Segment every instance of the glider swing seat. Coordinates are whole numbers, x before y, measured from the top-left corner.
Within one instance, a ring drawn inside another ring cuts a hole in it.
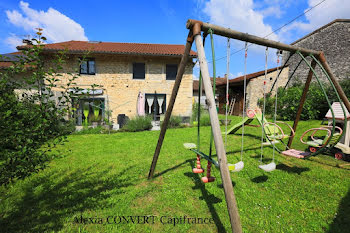
[[[281,140],[295,136],[295,133],[292,127],[288,124],[282,121],[276,121],[276,123],[270,122],[268,122],[259,109],[255,110],[249,109],[247,112],[247,114],[250,119],[254,119],[255,117],[259,123],[260,124],[256,126],[259,127],[263,126],[264,132],[266,136],[269,140],[265,140],[268,141],[262,144],[264,145],[269,145],[279,143],[279,140]],[[284,132],[279,124],[285,125],[290,130],[290,134],[289,135]],[[247,126],[251,126],[253,125],[249,125]],[[254,127],[256,127],[255,124]]]
[[[305,152],[293,149],[289,149],[282,152],[283,155],[285,155],[303,159],[320,154],[321,152],[332,149],[340,140],[342,135],[346,130],[346,125],[344,125],[343,129],[335,125],[335,116],[332,108],[331,111],[333,122],[332,126],[324,126],[316,128],[312,128],[305,131],[302,135],[300,139],[301,143],[308,145],[308,151]],[[341,105],[344,116],[346,115],[345,107],[341,100],[340,95],[332,80],[330,76],[327,72],[322,64],[316,59],[314,55],[310,54],[312,61],[311,65],[298,50],[297,53],[310,69],[308,78],[311,82],[311,77],[314,76],[319,84],[329,106],[331,106],[330,102],[323,86],[322,82],[320,82],[319,78],[315,71],[316,64],[318,65],[325,76],[330,83]],[[324,137],[324,139],[316,139],[315,134],[320,131],[324,131],[327,133]],[[311,140],[307,141],[303,141],[305,137],[310,134],[311,132]]]
[[[190,57],[190,53],[193,42],[196,44],[201,76],[203,83],[209,111],[211,126],[211,136],[214,140],[218,161],[206,158],[205,154],[201,152],[198,143],[198,147],[192,143],[184,146],[197,153],[197,168],[202,172],[200,165],[200,158],[204,158],[208,160],[208,166],[207,171],[211,169],[211,164],[217,165],[220,171],[226,203],[231,225],[232,231],[240,233],[242,230],[238,209],[233,189],[230,171],[228,166],[225,147],[221,133],[219,120],[212,87],[202,40],[202,33],[207,34],[209,29],[211,35],[214,34],[268,47],[290,52],[290,54],[298,54],[302,59],[310,68],[309,73],[302,96],[293,126],[294,132],[297,126],[312,76],[315,72],[314,69],[317,63],[328,80],[329,80],[340,102],[345,104],[346,108],[350,111],[350,103],[330,69],[322,52],[286,44],[262,38],[219,26],[195,20],[188,20],[186,26],[189,30],[183,55],[179,64],[175,81],[162,126],[148,176],[148,179],[153,178],[155,169],[166,132],[169,121],[175,102],[176,98],[187,63]],[[334,114],[332,111],[333,121],[330,138],[327,145],[322,145],[314,154],[321,153],[330,143],[335,133],[335,123]],[[278,127],[275,125],[263,123],[262,128],[263,133],[272,126],[272,130],[277,131]],[[274,132],[273,137],[265,137],[269,140],[283,138],[285,134]],[[303,55],[305,55],[312,58],[311,66]],[[290,145],[294,137],[289,137],[288,145]],[[326,94],[325,96],[331,110],[332,109]],[[267,164],[260,166],[265,166],[266,170],[270,169]],[[324,93],[324,88],[317,78],[316,78],[322,88]],[[277,151],[279,149],[272,144]],[[343,112],[344,107],[342,103]]]
[[[316,152],[319,148],[326,147],[331,147],[335,146],[343,134],[343,130],[339,127],[335,125],[335,129],[339,132],[334,133],[332,138],[331,136],[330,138],[332,132],[331,132],[330,128],[332,128],[332,126],[322,126],[324,127],[317,128],[313,128],[306,131],[304,133],[301,137],[300,140],[303,144],[305,144],[309,146],[308,150],[311,152]],[[315,138],[315,134],[320,131],[326,131],[327,133],[328,134],[324,136],[324,139]],[[312,132],[311,137],[310,135],[311,141],[306,141],[306,142],[302,139],[310,132]]]

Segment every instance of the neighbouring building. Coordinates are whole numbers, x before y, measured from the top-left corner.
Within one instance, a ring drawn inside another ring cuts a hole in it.
[[[193,80],[193,103],[198,103],[199,97],[199,80]],[[208,108],[206,104],[206,98],[204,88],[204,86],[202,86],[202,91],[203,89],[201,96],[201,105],[206,109]],[[226,84],[226,78],[218,77],[216,79],[216,85]],[[218,95],[217,90],[217,88],[216,87],[216,91],[215,98],[218,106],[219,93]],[[213,87],[213,78],[211,78],[211,81]]]
[[[154,44],[101,42],[91,41],[68,41],[63,43],[46,44],[42,52],[48,67],[56,54],[65,51],[67,58],[60,76],[60,85],[66,86],[71,73],[79,75],[75,82],[77,87],[84,89],[74,94],[86,94],[76,103],[72,103],[76,110],[75,114],[77,126],[83,124],[90,115],[97,115],[101,121],[108,116],[110,121],[116,123],[119,115],[124,114],[129,117],[133,117],[137,115],[137,104],[139,92],[144,94],[144,112],[158,118],[164,114],[167,108],[177,72],[177,69],[184,51],[184,45]],[[177,97],[173,111],[173,115],[178,115],[187,118],[191,116],[192,109],[193,63],[192,58],[196,58],[196,53],[191,50],[189,61],[186,66],[184,74]],[[16,48],[20,51],[28,48],[28,44]],[[0,62],[0,66],[5,67],[12,63]],[[97,84],[96,89],[91,90],[92,84]],[[88,98],[85,97],[88,92]]]
[[[263,90],[265,78],[265,70],[257,72],[251,73],[246,75],[247,86],[246,89],[246,109],[259,109],[258,100],[263,97],[264,90]],[[242,115],[244,99],[244,75],[236,78],[229,80],[229,102],[233,101],[235,103],[233,107],[232,115]],[[226,83],[222,83],[217,85],[218,92],[219,98],[219,113],[225,114],[226,92]],[[280,69],[276,67],[267,70],[266,83],[265,87],[266,93],[270,92],[272,86],[275,81]],[[278,87],[285,86],[287,82],[288,78],[288,65],[282,71],[278,79],[277,84]],[[275,87],[272,91],[273,95],[275,92]]]
[[[349,57],[350,51],[350,19],[336,19],[292,43],[291,45],[297,46],[324,52],[325,56],[330,67],[335,76],[340,80],[342,80],[350,77],[350,61]],[[296,71],[292,80],[293,83],[297,80],[305,81],[309,70],[308,66],[303,62]],[[295,54],[288,63],[289,65],[289,74],[291,74],[299,62],[301,58]],[[326,79],[318,66],[316,69],[317,74],[325,81]],[[288,55],[284,55],[284,59],[287,59]],[[309,63],[310,59],[308,59]]]

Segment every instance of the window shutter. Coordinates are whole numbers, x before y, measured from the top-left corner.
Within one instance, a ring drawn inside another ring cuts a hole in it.
[[[145,79],[145,63],[133,63],[133,79]]]

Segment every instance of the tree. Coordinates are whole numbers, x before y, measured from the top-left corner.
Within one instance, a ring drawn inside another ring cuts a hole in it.
[[[65,51],[55,55],[55,59],[48,65],[42,54],[43,49],[46,38],[42,36],[41,28],[37,33],[37,38],[32,39],[32,45],[23,50],[23,56],[18,56],[18,61],[14,62],[12,66],[0,73],[0,181],[0,185],[5,185],[17,179],[22,179],[46,167],[47,162],[58,156],[51,152],[52,148],[58,144],[64,142],[68,133],[72,132],[73,123],[70,119],[71,113],[71,104],[74,97],[70,91],[75,79],[79,76],[71,74],[67,83],[65,86],[58,86],[66,55]],[[55,98],[54,91],[60,89],[60,96]]]

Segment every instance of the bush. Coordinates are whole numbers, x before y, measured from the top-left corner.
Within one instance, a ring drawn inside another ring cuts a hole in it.
[[[92,134],[107,134],[116,133],[119,131],[114,130],[110,130],[105,128],[101,126],[95,127],[96,128],[91,127],[87,127],[87,126],[82,129],[82,130],[74,132],[73,134],[77,135]]]
[[[277,114],[279,119],[286,120],[294,120],[300,101],[300,100],[304,87],[301,83],[297,83],[285,90],[284,92],[282,88],[278,88],[278,101]],[[301,115],[301,120],[319,119],[323,119],[329,108],[329,106],[325,98],[322,90],[318,83],[314,82],[310,84],[310,85],[306,100],[305,101]],[[267,95],[266,102],[266,114],[273,116],[274,112],[275,97],[271,97],[270,95]],[[323,84],[325,88],[326,92],[331,104],[336,101],[340,101],[336,97],[333,89],[328,84]],[[340,82],[343,88],[345,93],[350,96],[350,80],[344,80]],[[258,100],[261,107],[263,103],[263,98]]]
[[[211,124],[210,119],[210,115],[208,114],[205,114],[201,115],[200,121],[200,125],[203,126],[210,126]]]
[[[64,53],[58,53],[52,61],[51,66],[48,67],[44,57],[41,53],[43,48],[43,43],[46,39],[42,37],[40,30],[37,33],[37,39],[32,39],[33,44],[22,51],[23,56],[18,57],[18,61],[14,61],[12,66],[0,71],[0,181],[0,185],[6,185],[15,180],[22,179],[45,168],[48,162],[59,155],[50,152],[56,145],[65,141],[66,135],[70,133],[74,130],[73,121],[68,120],[72,114],[72,103],[74,98],[69,90],[71,89],[78,75],[70,74],[67,78],[64,88],[60,83],[60,78],[66,57]],[[60,95],[56,98],[54,94],[58,87],[60,88]]]
[[[200,112],[202,116],[202,112],[203,114],[205,110],[201,104],[200,107],[198,103],[194,103],[192,109],[192,121],[197,121],[198,119],[198,108],[200,108]]]
[[[130,119],[127,123],[122,129],[125,131],[134,132],[140,131],[149,130],[152,128],[152,118],[149,116],[137,116],[137,117]]]
[[[182,119],[182,117],[180,116],[171,116],[169,120],[167,128],[176,128],[181,127]],[[161,126],[163,123],[162,121]]]

